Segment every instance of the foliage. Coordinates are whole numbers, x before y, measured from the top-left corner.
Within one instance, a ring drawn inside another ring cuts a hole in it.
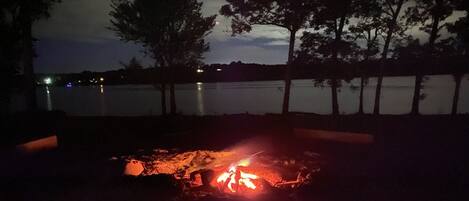
[[[431,35],[432,30],[435,28],[440,31],[444,28],[450,24],[448,23],[444,23],[440,25],[438,23],[443,21],[452,14],[455,7],[455,0],[417,0],[415,5],[408,10],[409,14],[407,20],[410,22],[417,22],[423,25],[419,29]],[[436,22],[438,26],[437,27],[432,27],[433,22]]]
[[[209,50],[209,45],[203,38],[208,35],[215,24],[215,16],[203,17],[201,13],[202,4],[195,0],[112,0],[112,6],[113,10],[109,14],[114,18],[111,20],[112,26],[110,29],[115,31],[120,38],[125,41],[133,41],[141,44],[145,47],[146,53],[156,60],[157,65],[165,67],[175,65],[185,65],[197,63],[203,58],[202,54]]]
[[[49,11],[54,3],[60,2],[60,0],[24,0],[20,1],[16,0],[1,0],[0,5],[0,79],[2,91],[6,91],[7,93],[2,93],[1,99],[7,101],[8,101],[8,92],[14,87],[14,76],[20,72],[20,66],[24,59],[23,55],[25,51],[25,44],[33,42],[28,40],[36,40],[31,37],[31,32],[30,32],[32,23],[40,19],[49,17],[50,15]]]
[[[225,16],[232,18],[232,31],[233,35],[251,31],[253,25],[272,25],[282,27],[287,29],[290,31],[296,31],[302,28],[306,28],[308,26],[307,22],[311,21],[316,13],[322,8],[317,0],[248,0],[244,1],[234,0],[227,0],[228,4],[222,6],[220,13]]]
[[[60,2],[60,0],[24,0],[20,1],[14,0],[4,0],[0,2],[0,31],[1,35],[0,40],[0,60],[2,68],[2,72],[13,73],[17,72],[18,70],[22,52],[22,44],[26,41],[22,41],[27,34],[27,26],[33,22],[43,18],[48,18],[50,15],[49,11],[54,3]]]
[[[377,54],[380,52],[380,39],[384,37],[384,23],[380,17],[382,13],[381,8],[377,1],[360,1],[356,9],[355,17],[358,21],[348,27],[350,33],[357,43],[360,41],[364,41],[366,47],[361,50],[361,54],[364,60],[375,59]]]
[[[349,62],[356,61],[359,56],[358,46],[355,43],[355,38],[344,27],[350,23],[350,19],[354,16],[360,2],[359,0],[337,0],[329,1],[323,0],[322,4],[324,7],[310,23],[314,30],[313,32],[309,31],[304,32],[301,39],[302,43],[298,52],[296,60],[300,63],[312,63],[321,61],[334,60],[334,61],[338,59],[342,62]]]
[[[360,57],[359,47],[353,41],[349,35],[345,37],[349,40],[344,40],[336,41],[334,37],[330,35],[322,34],[318,33],[304,32],[302,38],[301,36],[302,43],[300,46],[300,50],[296,54],[296,63],[309,63],[326,62],[333,56],[334,52],[338,53],[340,61],[343,62],[352,62],[357,61],[356,59]]]
[[[425,53],[423,45],[421,45],[419,40],[411,38],[411,39],[404,41],[406,42],[396,43],[395,46],[393,56],[394,59],[398,59],[404,61],[414,61],[423,59],[425,57]]]
[[[143,69],[143,67],[141,63],[134,57],[132,57],[128,64],[121,62],[119,63],[125,68],[123,69],[130,70],[139,70]]]
[[[461,0],[457,5],[456,9],[465,11],[466,15],[463,17],[459,19],[453,24],[448,25],[448,31],[455,34],[454,41],[452,41],[459,55],[463,55],[468,56],[469,54],[469,5],[469,1],[465,1]]]

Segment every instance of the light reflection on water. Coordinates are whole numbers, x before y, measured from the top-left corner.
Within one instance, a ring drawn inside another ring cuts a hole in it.
[[[48,111],[51,111],[52,109],[52,104],[53,106],[52,101],[52,99],[51,98],[49,86],[46,86],[45,88],[46,92],[47,108]]]
[[[202,93],[203,87],[203,83],[199,82],[195,84],[197,84],[197,101],[198,105],[197,103],[198,113],[200,115],[205,115],[204,102],[203,91]]]
[[[161,113],[160,92],[151,85],[138,85],[104,86],[85,86],[69,88],[61,87],[54,87],[38,88],[38,99],[39,105],[48,110],[56,109],[65,111],[71,115],[131,116],[148,115],[157,115]],[[206,83],[184,84],[176,86],[176,100],[179,113],[191,115],[229,114],[248,113],[254,114],[277,113],[281,112],[283,92],[283,81],[261,81],[259,82],[215,83]],[[329,87],[315,87],[313,80],[294,80],[292,87],[290,111],[324,114],[331,114],[331,91]],[[381,111],[385,114],[404,114],[410,112],[413,93],[413,77],[384,78],[381,105]],[[441,114],[450,112],[455,85],[451,76],[432,76],[425,84],[425,88],[421,91],[426,94],[426,98],[421,101],[420,111],[425,114]],[[340,113],[349,114],[358,112],[359,85],[360,79],[355,79],[350,83],[343,83],[339,93],[339,99]],[[469,113],[469,75],[463,79],[459,104],[459,113]],[[372,78],[364,91],[364,110],[367,114],[372,112],[376,79]]]

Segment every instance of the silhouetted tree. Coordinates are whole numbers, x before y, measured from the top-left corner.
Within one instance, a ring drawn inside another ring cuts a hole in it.
[[[380,102],[382,85],[383,77],[383,72],[384,64],[387,60],[390,49],[390,47],[393,37],[398,34],[402,34],[404,30],[399,22],[401,21],[399,17],[402,13],[404,3],[409,0],[377,0],[381,9],[381,14],[380,16],[381,20],[384,24],[383,29],[384,27],[384,44],[381,56],[381,60],[379,68],[378,82],[377,83],[375,96],[374,107],[373,113],[377,115],[380,113]]]
[[[396,43],[393,52],[393,57],[396,59],[406,62],[421,62],[425,57],[425,51],[424,46],[420,44],[420,40],[419,39],[409,38],[409,39],[401,43]]]
[[[220,13],[225,16],[232,18],[232,31],[233,35],[240,34],[244,32],[250,32],[253,25],[271,25],[287,29],[290,33],[289,42],[289,51],[285,77],[285,87],[283,104],[282,109],[282,113],[284,114],[288,113],[289,108],[289,104],[291,81],[291,71],[295,44],[296,34],[300,29],[308,27],[308,22],[311,22],[316,13],[322,8],[317,0],[274,0],[270,1],[262,0],[247,0],[243,1],[235,0],[227,0],[228,3],[221,8]]]
[[[382,22],[380,17],[381,13],[381,8],[376,1],[360,1],[357,7],[356,18],[358,18],[358,22],[349,26],[349,30],[354,38],[356,38],[357,43],[361,41],[365,41],[365,48],[362,50],[363,60],[361,63],[360,72],[360,86],[359,103],[359,107],[358,114],[364,114],[363,97],[364,99],[364,88],[368,83],[368,78],[366,75],[367,73],[364,68],[368,66],[370,60],[374,60],[376,55],[380,52],[380,44],[379,40],[383,35],[383,29],[384,23]]]
[[[453,40],[456,50],[462,58],[466,58],[466,63],[469,57],[469,1],[460,0],[456,5],[456,9],[465,11],[466,15],[458,20],[453,24],[448,25],[448,31],[456,35]],[[462,67],[457,69],[453,76],[456,84],[454,94],[451,113],[454,115],[457,114],[459,100],[460,94],[460,90],[462,79],[465,73],[469,67],[465,66],[467,67]]]
[[[439,57],[440,55],[436,49],[435,46],[440,36],[439,32],[449,24],[444,22],[447,18],[452,15],[455,6],[456,0],[417,0],[415,5],[411,10],[409,20],[418,22],[423,26],[419,28],[429,34],[429,39],[426,45],[426,57],[430,59]],[[418,69],[416,72],[415,87],[411,113],[415,115],[419,114],[419,105],[421,94],[422,83],[424,75]]]
[[[360,55],[359,48],[355,45],[353,41],[343,39],[339,42],[336,41],[335,33],[321,32],[323,33],[304,32],[301,38],[302,44],[301,42],[300,48],[296,53],[295,63],[313,65],[319,63],[325,64],[326,68],[324,74],[329,75],[332,79],[327,80],[327,84],[332,87],[332,103],[333,115],[339,115],[339,110],[337,96],[337,88],[341,85],[338,82],[338,77],[344,76],[345,72],[340,72],[344,69],[340,67],[347,63],[356,62]],[[321,85],[325,81],[323,76],[321,79],[316,79],[317,83]],[[333,57],[337,53],[337,58]]]
[[[170,102],[172,115],[176,113],[176,105],[174,87],[174,67],[190,65],[196,63],[202,59],[202,54],[209,50],[209,46],[203,38],[208,35],[215,24],[215,16],[203,17],[201,13],[202,4],[195,0],[112,0],[112,6],[113,10],[109,13],[113,17],[112,24],[112,28],[123,41],[133,41],[137,43],[143,44],[147,53],[155,60],[155,67],[169,68],[170,92]],[[163,81],[162,86],[162,103],[163,115],[166,111],[165,98],[165,85]]]
[[[339,86],[339,81],[337,78],[340,72],[335,69],[340,65],[341,61],[347,59],[345,55],[350,55],[352,47],[354,43],[346,40],[345,38],[351,35],[346,35],[345,26],[349,23],[349,19],[355,14],[357,6],[360,2],[357,0],[324,0],[325,9],[320,12],[315,23],[317,29],[324,29],[324,33],[326,36],[326,40],[329,40],[325,48],[329,49],[330,55],[324,55],[329,56],[334,67],[331,70],[331,77],[330,81],[332,98],[332,110],[333,115],[338,115],[339,113],[338,97],[337,90]],[[327,39],[328,34],[331,39]]]
[[[143,69],[143,67],[139,61],[134,57],[132,57],[128,64],[121,62],[119,63],[125,68],[123,69],[130,70],[139,70]]]
[[[6,5],[6,2],[2,2],[0,8],[0,31],[1,35],[0,40],[0,88],[3,93],[0,93],[0,104],[5,107],[0,109],[0,114],[7,114],[9,109],[11,91],[13,87],[14,77],[18,72],[22,53],[22,48],[19,42],[22,39],[18,32],[18,29],[14,26],[17,25],[13,21],[9,16],[12,11],[13,7],[8,7],[11,5]]]
[[[338,79],[342,73],[339,69],[340,63],[349,62],[354,60],[358,60],[358,55],[356,55],[358,49],[354,42],[350,34],[346,31],[345,26],[349,24],[349,20],[355,13],[358,0],[334,0],[332,1],[322,1],[325,8],[318,13],[316,18],[311,21],[312,26],[315,28],[316,32],[304,32],[302,38],[301,37],[302,43],[300,49],[297,53],[296,62],[313,63],[317,61],[328,63],[328,73],[330,76],[329,85],[331,86],[332,104],[332,111],[333,115],[339,115],[338,95],[337,93],[340,82]]]
[[[26,82],[25,87],[27,106],[29,110],[33,110],[37,109],[36,94],[35,85],[36,87],[36,82],[34,74],[33,60],[34,54],[34,41],[37,40],[33,38],[31,29],[34,22],[40,19],[49,17],[49,11],[54,3],[60,2],[60,0],[24,0],[20,1],[16,0],[3,0],[0,4],[0,22],[2,37],[1,63],[2,73],[5,73],[6,79],[10,79],[16,73],[19,68],[23,67],[23,73]]]
[[[356,6],[356,11],[354,15],[358,21],[350,25],[348,29],[357,42],[364,41],[365,43],[365,47],[362,54],[364,55],[363,61],[367,61],[370,59],[375,59],[375,57],[380,51],[379,44],[380,46],[380,38],[383,37],[384,32],[385,28],[385,24],[382,20],[381,16],[382,12],[380,5],[375,1],[360,1]]]

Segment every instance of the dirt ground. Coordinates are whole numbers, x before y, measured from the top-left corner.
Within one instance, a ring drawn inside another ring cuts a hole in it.
[[[49,126],[44,129],[44,135],[56,135],[58,139],[58,148],[31,154],[20,153],[12,148],[11,143],[3,146],[0,154],[4,161],[0,165],[0,200],[58,200],[184,200],[188,197],[181,197],[180,189],[171,178],[164,175],[134,178],[122,176],[124,163],[109,160],[111,156],[133,153],[139,150],[158,148],[177,148],[182,150],[205,149],[221,150],[254,137],[271,141],[278,153],[291,153],[309,150],[318,153],[326,161],[312,183],[288,195],[281,192],[275,192],[256,200],[458,200],[463,200],[469,186],[465,178],[467,171],[467,148],[469,144],[469,115],[453,116],[440,115],[430,116],[395,116],[349,115],[336,117],[305,114],[291,114],[288,118],[277,115],[266,115],[260,116],[243,114],[239,115],[197,117],[193,116],[153,117],[73,117],[61,116],[47,122]],[[374,136],[373,143],[369,144],[338,142],[329,140],[296,138],[292,128],[313,129],[332,131],[364,133]],[[15,139],[8,138],[8,142],[22,142],[40,137],[24,135]],[[242,198],[224,198],[221,200],[242,200]],[[213,198],[205,198],[202,200],[216,200]]]

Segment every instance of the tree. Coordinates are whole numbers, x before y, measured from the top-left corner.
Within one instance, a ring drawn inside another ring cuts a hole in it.
[[[456,35],[454,39],[455,39],[455,41],[456,47],[460,54],[460,55],[464,55],[469,56],[469,5],[469,1],[461,0],[456,4],[456,10],[458,10],[465,11],[466,15],[457,20],[454,24],[448,24],[447,28],[450,33],[454,33]]]
[[[0,94],[0,104],[5,108],[0,108],[0,112],[3,114],[7,114],[9,110],[10,98],[11,89],[15,86],[13,86],[14,77],[18,72],[22,53],[22,49],[19,42],[22,38],[20,36],[13,20],[8,17],[11,12],[9,7],[3,4],[7,3],[5,2],[0,3],[2,9],[0,11],[0,33],[2,33],[2,37],[0,37],[0,88],[3,93]]]
[[[296,35],[299,30],[303,28],[307,28],[315,15],[321,8],[318,0],[274,0],[270,1],[262,0],[247,0],[243,1],[235,0],[227,0],[228,4],[222,6],[220,13],[225,16],[232,18],[232,35],[240,34],[244,32],[251,32],[253,25],[268,25],[275,26],[287,29],[290,33],[289,42],[289,49],[287,65],[285,75],[285,87],[282,111],[283,114],[287,114],[289,109],[289,104],[291,81],[291,74]]]
[[[365,41],[365,48],[362,50],[363,60],[361,63],[360,72],[361,75],[360,82],[359,109],[358,114],[364,114],[363,98],[364,96],[364,87],[368,82],[368,77],[364,76],[367,74],[364,67],[368,67],[372,62],[369,60],[376,60],[375,56],[380,52],[379,44],[380,45],[379,39],[383,36],[383,23],[380,18],[381,13],[381,9],[379,5],[376,1],[361,1],[357,8],[356,17],[359,21],[355,24],[349,26],[349,30],[354,38],[356,38],[356,41]]]
[[[132,57],[128,64],[121,62],[119,63],[125,68],[123,69],[130,70],[139,70],[143,69],[143,67],[139,61],[134,57]]]
[[[380,101],[381,93],[383,78],[384,65],[387,60],[390,49],[391,41],[395,35],[400,35],[404,33],[405,28],[400,22],[400,16],[403,9],[403,5],[408,0],[377,0],[381,8],[381,12],[380,19],[384,24],[383,29],[384,33],[384,44],[380,60],[378,80],[376,88],[375,98],[374,105],[373,113],[377,116],[380,112]]]
[[[295,63],[312,65],[320,63],[324,65],[327,70],[322,74],[328,75],[316,80],[316,84],[321,84],[325,81],[325,77],[332,78],[327,80],[327,84],[331,86],[332,102],[332,115],[339,115],[339,110],[337,94],[337,90],[340,85],[338,81],[338,77],[344,77],[345,74],[340,67],[347,63],[352,63],[357,61],[357,58],[361,57],[358,46],[350,39],[349,35],[339,41],[336,41],[335,33],[325,32],[320,33],[304,32],[301,38],[302,44],[301,42],[300,48],[296,53]]]
[[[215,24],[215,16],[203,17],[201,13],[202,4],[195,0],[161,0],[157,1],[151,0],[112,0],[112,6],[113,10],[109,13],[113,18],[111,21],[112,25],[111,30],[114,30],[121,39],[125,41],[132,41],[143,45],[147,54],[151,56],[155,61],[155,67],[160,67],[163,69],[169,68],[170,96],[171,113],[176,114],[176,105],[174,87],[175,77],[174,66],[184,66],[200,62],[203,58],[202,54],[209,50],[209,45],[203,38],[208,35]],[[165,96],[165,81],[161,82],[162,96],[162,105],[163,115],[166,111]]]
[[[456,9],[465,11],[466,15],[458,20],[453,24],[448,25],[448,31],[455,34],[453,42],[455,45],[456,50],[462,58],[465,58],[467,63],[469,55],[469,1],[464,1],[462,0],[456,3],[457,6]],[[457,114],[459,100],[460,94],[460,88],[463,76],[466,71],[467,73],[467,65],[466,63],[466,67],[462,67],[457,69],[453,76],[455,81],[456,86],[455,88],[452,106],[452,113],[453,115]]]
[[[2,48],[0,61],[2,65],[2,73],[5,72],[6,79],[10,79],[17,72],[19,68],[23,67],[23,73],[26,83],[25,82],[27,107],[29,110],[33,110],[37,109],[36,94],[35,88],[36,84],[34,73],[33,61],[34,53],[34,41],[36,40],[32,35],[32,26],[34,22],[50,16],[49,11],[54,3],[60,2],[60,0],[25,0],[21,1],[13,0],[3,0],[0,4],[0,15],[0,22],[2,37]]]
[[[455,0],[416,0],[416,6],[412,8],[411,14],[409,20],[418,22],[423,26],[419,28],[428,34],[429,34],[429,38],[425,48],[426,50],[426,57],[429,59],[434,58],[439,56],[439,55],[435,47],[437,40],[442,36],[438,34],[442,29],[448,26],[448,23],[443,23],[447,18],[452,15],[453,11],[455,8]],[[422,82],[424,75],[420,71],[416,71],[415,87],[411,113],[415,115],[419,114],[419,106],[420,98],[421,94]]]
[[[312,63],[316,61],[322,62],[328,64],[328,73],[330,76],[329,85],[331,86],[332,102],[332,112],[334,116],[339,114],[338,96],[337,92],[340,84],[338,77],[344,72],[340,72],[339,67],[342,63],[357,60],[358,56],[358,46],[354,44],[354,39],[345,28],[349,23],[349,19],[357,12],[356,7],[360,1],[358,0],[338,0],[328,1],[324,0],[322,2],[325,8],[320,11],[310,24],[314,27],[315,32],[304,32],[304,33],[301,39],[302,43],[296,57],[297,62]]]
[[[344,28],[349,22],[349,18],[352,17],[356,10],[354,9],[359,0],[323,0],[326,9],[321,11],[315,23],[318,29],[324,29],[323,33],[330,38],[325,40],[329,40],[326,44],[326,48],[329,49],[330,54],[329,55],[334,67],[331,69],[331,80],[330,80],[332,99],[332,105],[333,115],[338,115],[339,113],[338,96],[337,91],[339,83],[337,78],[339,73],[336,69],[344,59],[346,54],[351,52],[351,48],[354,43],[343,40],[346,35]]]

